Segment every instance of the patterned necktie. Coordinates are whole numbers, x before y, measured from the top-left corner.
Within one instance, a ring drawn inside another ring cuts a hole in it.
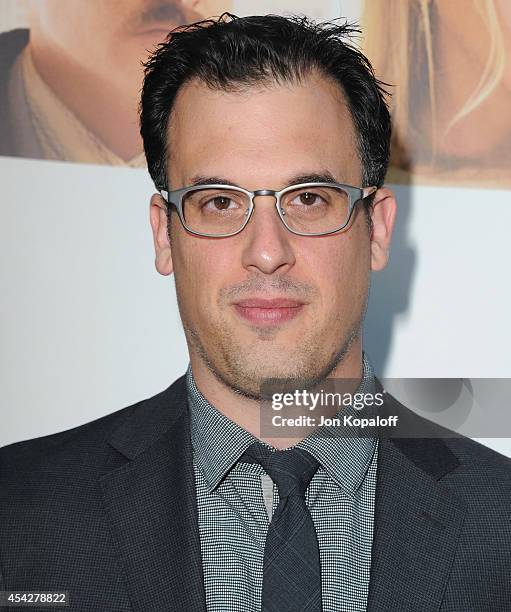
[[[262,603],[261,612],[322,612],[320,560],[317,536],[310,512],[305,501],[305,492],[319,465],[318,461],[305,450],[298,448],[273,452],[259,442],[255,442],[243,454],[239,461],[247,463],[259,463],[277,486],[280,500],[270,523],[265,544],[263,567]]]

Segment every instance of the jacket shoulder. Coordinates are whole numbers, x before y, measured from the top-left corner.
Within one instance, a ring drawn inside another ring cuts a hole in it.
[[[166,389],[151,397],[140,401],[99,418],[73,428],[56,433],[14,443],[0,448],[0,481],[22,472],[79,471],[84,469],[95,471],[94,468],[108,467],[108,455],[112,450],[107,443],[110,437],[125,424],[132,422],[134,430],[141,429],[135,424],[142,423],[150,423],[158,420],[163,409],[168,409],[173,397],[173,391],[183,385],[183,376]]]
[[[457,432],[444,427],[416,413],[410,407],[406,407],[390,394],[386,394],[386,408],[389,413],[398,414],[406,437],[393,440],[394,444],[417,464],[428,463],[435,468],[441,454],[446,460],[447,470],[438,469],[436,476],[446,484],[458,483],[468,497],[477,489],[488,492],[493,490],[497,497],[511,502],[511,458],[504,455],[476,441]]]
[[[452,451],[457,457],[466,470],[481,477],[494,476],[499,478],[511,485],[511,458],[508,457],[470,438],[464,437],[455,437],[447,440],[446,442]]]

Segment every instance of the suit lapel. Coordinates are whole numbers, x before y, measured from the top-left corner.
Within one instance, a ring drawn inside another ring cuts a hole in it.
[[[168,389],[134,409],[109,440],[110,445],[130,460],[100,478],[100,486],[117,553],[126,574],[128,591],[133,609],[142,612],[153,611],[206,612],[196,501],[185,382],[183,376]]]
[[[427,612],[435,612],[439,610],[452,564],[467,505],[437,481],[457,467],[460,463],[441,438],[422,438],[380,439],[379,448],[371,574],[367,612],[381,612],[389,610],[413,610]],[[409,420],[420,419],[387,395],[391,402],[385,405],[389,413],[399,413]]]

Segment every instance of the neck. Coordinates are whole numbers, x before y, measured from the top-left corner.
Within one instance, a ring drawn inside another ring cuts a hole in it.
[[[96,136],[114,153],[127,162],[143,150],[136,119],[137,82],[132,91],[125,91],[115,84],[114,79],[108,80],[81,65],[34,29],[31,33],[29,48],[34,65],[40,76],[55,94],[73,113],[86,128]]]
[[[204,363],[198,355],[190,353],[190,358],[193,375],[198,389],[209,403],[230,419],[259,439],[278,449],[286,448],[294,445],[301,441],[304,437],[268,437],[261,434],[261,401],[250,399],[237,393],[218,379]],[[361,339],[359,338],[352,345],[349,351],[327,378],[343,378],[355,381],[361,381],[363,369],[362,362],[362,350]],[[352,389],[345,390],[355,392],[357,385]]]

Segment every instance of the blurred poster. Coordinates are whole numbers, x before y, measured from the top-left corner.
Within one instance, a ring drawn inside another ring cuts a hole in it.
[[[392,160],[387,180],[392,183],[511,188],[511,2],[507,0],[347,0],[312,3],[301,0],[88,0],[0,0],[0,155],[136,167],[145,166],[138,126],[137,108],[142,76],[142,63],[156,44],[162,41],[173,27],[230,12],[241,15],[272,12],[306,14],[317,20],[345,17],[360,20],[364,35],[353,43],[361,45],[390,94],[394,126]]]
[[[363,14],[364,46],[378,76],[391,87],[394,128],[391,169],[388,175],[389,182],[506,188],[511,188],[511,1],[505,0],[365,0]]]
[[[137,109],[143,73],[142,62],[147,59],[148,54],[174,27],[218,15],[231,8],[230,0],[197,0],[185,2],[177,0],[2,0],[0,4],[0,143],[0,155],[136,167],[145,165],[138,125]]]

